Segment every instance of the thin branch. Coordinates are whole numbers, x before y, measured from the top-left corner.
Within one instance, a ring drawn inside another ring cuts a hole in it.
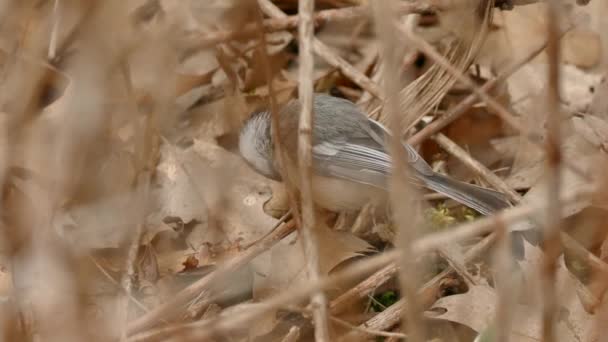
[[[370,293],[393,277],[397,273],[397,268],[395,264],[390,264],[383,268],[335,299],[330,304],[330,313],[333,315],[337,315],[343,312],[349,308],[355,300],[366,297]]]
[[[497,177],[493,178],[493,173],[478,161],[474,159],[464,151],[458,147],[461,151],[461,153],[453,153],[457,149],[451,148],[445,149],[460,161],[467,167],[474,172],[478,171],[483,180],[489,183],[496,182],[498,189],[505,189],[507,194],[514,192],[503,180]],[[585,249],[585,247],[571,237],[565,232],[560,232],[560,238],[562,243],[567,249],[575,254],[577,258],[584,260],[592,267],[596,270],[603,273],[608,274],[608,264],[607,264],[599,258]],[[517,203],[521,200],[520,196],[515,192],[517,196],[510,199]]]
[[[103,266],[99,264],[95,258],[91,255],[87,256],[100,272],[100,273],[121,290],[126,292],[124,288],[120,283],[120,282],[113,278]],[[131,295],[133,294],[127,294],[130,300],[139,307],[142,311],[147,312],[149,311],[149,308],[147,307],[141,302],[136,298]]]
[[[211,47],[223,42],[238,39],[246,39],[256,36],[257,27],[253,24],[248,24],[235,30],[218,31],[200,36],[196,38],[196,43],[189,49],[188,55],[201,49]],[[354,6],[337,9],[330,9],[319,11],[313,14],[313,25],[321,25],[326,22],[331,21],[341,21],[357,19],[368,15],[369,10],[369,6]],[[273,19],[267,19],[263,21],[263,28],[266,33],[295,29],[298,25],[300,18],[298,14],[281,18]],[[404,3],[398,8],[401,14],[416,12],[423,13],[428,13],[436,10],[431,6],[426,4],[414,3]]]
[[[509,186],[500,178],[482,164],[473,158],[463,149],[446,136],[441,133],[434,135],[433,139],[447,152],[454,156],[468,167],[468,168],[481,177],[496,189],[508,195],[509,199],[515,203],[519,203],[522,197]]]
[[[342,282],[376,270],[400,259],[401,255],[398,250],[391,250],[367,258],[351,265],[347,266],[328,277],[324,277],[315,282],[309,281],[289,291],[280,293],[258,304],[244,308],[228,317],[222,317],[185,324],[179,331],[181,338],[189,337],[203,340],[215,334],[240,327],[270,311],[305,299],[315,292],[333,287]],[[416,240],[412,245],[412,253],[417,254],[423,254],[436,249],[444,245],[455,243],[490,232],[495,228],[497,220],[510,224],[521,220],[544,211],[546,205],[533,203],[527,206],[521,206],[505,210],[490,217],[486,217],[454,227],[450,230],[429,234]],[[596,186],[585,186],[563,196],[562,203],[566,205],[591,198],[596,192]],[[165,313],[172,312],[164,308],[161,314],[157,313],[135,322],[132,327],[132,331],[139,331],[143,327],[155,322],[157,317],[163,317]],[[129,342],[159,340],[159,331],[150,331],[130,338]],[[182,302],[183,298],[192,298],[200,291],[194,290],[191,286],[176,295],[175,300]],[[194,284],[198,288],[205,288],[210,281],[218,278],[217,271]],[[243,264],[258,254],[232,258],[230,264],[235,264],[235,259],[247,259]],[[392,310],[400,310],[400,308],[395,309],[396,303],[375,317],[377,317]],[[224,265],[222,275],[237,268]],[[277,233],[263,243],[268,244],[271,239],[280,239]],[[176,303],[167,305],[175,309]],[[261,245],[255,245],[257,249],[262,249]],[[399,321],[400,311],[395,322]],[[193,293],[192,297],[184,292]],[[282,225],[283,230],[288,225]],[[288,232],[292,232],[292,225]],[[201,282],[206,283],[201,286]],[[209,280],[210,275],[213,279]]]
[[[390,153],[392,162],[389,186],[389,194],[393,215],[393,221],[397,228],[397,246],[401,253],[399,276],[402,292],[407,299],[408,309],[403,317],[402,327],[406,328],[410,339],[415,342],[425,341],[425,325],[421,318],[421,313],[416,296],[417,282],[419,278],[416,274],[416,268],[414,264],[415,257],[411,249],[411,244],[416,237],[416,219],[419,215],[415,203],[416,193],[408,178],[409,170],[405,152],[399,134],[393,134],[390,140]],[[382,72],[384,92],[387,96],[384,108],[387,111],[391,132],[401,132],[401,123],[399,97],[400,81],[395,71],[400,69],[399,55],[396,48],[398,41],[392,23],[396,20],[394,8],[395,0],[386,0],[381,2],[377,1],[372,3],[375,24],[381,44],[383,61]],[[417,16],[409,16],[408,20],[417,20]]]
[[[397,333],[387,332],[379,330],[369,329],[354,325],[344,320],[334,316],[329,316],[329,319],[336,323],[345,327],[352,330],[355,330],[364,334],[379,336],[390,337],[407,338],[407,335],[401,333]],[[303,309],[291,307],[288,310],[304,314],[310,315],[310,310],[305,308]]]
[[[312,167],[312,139],[314,123],[313,110],[314,83],[313,79],[314,67],[313,41],[314,37],[314,28],[313,24],[314,0],[298,0],[298,11],[300,19],[299,26],[299,84],[298,91],[301,108],[298,129],[298,150],[299,172],[302,213],[302,224],[300,230],[306,261],[308,276],[311,281],[318,281],[320,277],[320,271],[318,245],[316,237],[315,218],[312,183],[313,174]],[[320,342],[329,342],[329,334],[327,312],[327,300],[325,294],[321,291],[312,294],[311,299],[315,329],[315,341]]]
[[[300,336],[300,328],[296,326],[292,326],[289,331],[287,335],[280,341],[283,342],[296,342],[299,340]]]
[[[127,334],[130,335],[139,332],[152,326],[161,320],[169,317],[175,312],[181,310],[182,307],[195,298],[213,282],[237,270],[248,263],[254,258],[269,249],[285,237],[292,233],[296,228],[293,220],[281,225],[257,244],[252,246],[218,267],[215,271],[202,278],[176,294],[171,301],[160,305],[141,317],[130,323],[127,329]]]
[[[315,282],[309,281],[289,291],[281,292],[263,302],[242,309],[236,312],[229,317],[224,316],[185,324],[172,329],[157,329],[133,336],[127,341],[132,342],[156,341],[165,339],[170,336],[176,335],[183,339],[190,338],[196,340],[205,340],[216,334],[238,328],[273,310],[286,307],[291,303],[301,301],[311,296],[314,292],[331,288],[344,281],[358,277],[385,265],[396,258],[400,254],[395,250],[370,257],[356,264],[347,267],[329,277],[324,277]]]
[[[371,80],[363,73],[354,67],[332,50],[325,44],[315,37],[313,43],[313,50],[330,65],[338,69],[348,78],[356,84],[376,97],[382,99],[382,95],[381,90],[376,83]],[[269,0],[258,0],[260,7],[265,14],[274,18],[284,20],[290,18],[284,13],[274,4]],[[322,13],[325,11],[320,11],[316,13]]]
[[[479,100],[479,96],[473,92],[458,104],[450,109],[451,110],[426,126],[414,135],[408,139],[408,143],[412,145],[417,145],[429,137],[438,132],[464,114]],[[485,83],[480,89],[480,91],[487,93],[496,87],[499,83],[504,81],[533,59],[537,57],[546,47],[547,43],[545,42],[525,57],[513,64],[498,75]]]
[[[136,274],[135,265],[139,249],[142,234],[144,230],[146,206],[147,200],[149,197],[149,190],[150,176],[149,172],[144,172],[139,178],[139,183],[141,188],[139,191],[138,201],[140,206],[139,211],[140,222],[137,223],[136,228],[132,235],[132,240],[129,247],[126,262],[126,271],[121,281],[125,294],[120,303],[122,316],[122,323],[121,340],[126,340],[128,324],[127,326],[130,299],[132,296],[132,284]]]
[[[257,10],[256,22],[258,26],[259,39],[262,44],[259,48],[260,53],[262,57],[262,64],[268,86],[271,117],[271,127],[280,127],[279,123],[280,117],[280,110],[277,101],[277,92],[274,86],[272,68],[271,70],[270,61],[266,47],[267,46],[266,37],[262,30],[263,14],[259,6]],[[292,179],[289,174],[290,170],[287,164],[291,161],[285,149],[278,129],[271,129],[271,136],[273,143],[273,150],[276,161],[278,165],[279,173],[282,179],[288,180]],[[296,185],[289,181],[284,182],[290,207],[297,225],[300,226],[300,211],[297,204],[297,196]]]
[[[380,330],[385,330],[389,329],[397,324],[404,308],[405,304],[405,300],[401,300],[389,307],[360,326]],[[455,274],[455,270],[449,267],[424,284],[418,291],[418,296],[422,298],[421,306],[426,307],[432,303],[439,293],[442,280]],[[469,263],[487,250],[495,242],[496,234],[490,234],[468,250],[465,254],[464,259],[465,264]],[[354,332],[345,336],[342,340],[347,341],[355,338]],[[382,270],[389,269],[391,266],[397,268],[393,263]],[[375,273],[369,280],[372,278],[378,279]],[[380,282],[375,286],[381,286]]]
[[[453,76],[459,81],[468,87],[478,96],[480,97],[491,110],[510,126],[519,132],[535,146],[539,148],[544,147],[539,136],[529,134],[528,131],[516,117],[504,106],[477,86],[469,77],[456,68],[432,46],[422,38],[410,30],[406,30],[397,24],[397,29],[413,44],[423,52],[427,56]],[[589,178],[579,165],[567,161],[563,162],[574,172],[585,179]],[[556,36],[559,42],[559,36]]]
[[[60,22],[61,21],[60,0],[55,0],[53,7],[53,22],[51,32],[48,52],[47,56],[48,60],[54,60],[56,56],[57,48],[57,40]]]
[[[385,331],[372,329],[354,325],[344,320],[340,319],[336,317],[330,317],[332,321],[333,321],[347,328],[355,330],[362,333],[375,336],[392,337],[404,339],[407,339],[407,335],[402,333],[388,332]]]
[[[557,302],[555,284],[557,261],[561,251],[560,237],[562,221],[560,197],[562,157],[561,148],[561,116],[559,103],[560,99],[559,91],[560,83],[559,71],[560,65],[560,48],[559,31],[560,1],[554,0],[548,2],[547,11],[548,68],[547,105],[547,134],[546,138],[547,184],[547,200],[546,223],[543,240],[543,258],[541,264],[541,282],[543,290],[542,307],[542,336],[544,342],[552,342],[556,340],[554,328],[558,303]]]
[[[119,302],[119,308],[121,316],[121,342],[127,338],[128,317],[130,300],[132,293],[133,282],[136,276],[136,270],[135,266],[141,240],[145,225],[150,189],[151,174],[147,168],[138,175],[136,184],[137,188],[136,197],[138,214],[138,221],[131,237],[131,241],[128,249],[124,274],[121,281],[125,294]],[[150,156],[147,152],[146,146],[149,145],[149,137],[153,129],[151,125],[152,117],[152,113],[147,113],[143,118],[140,129],[141,134],[139,136],[140,140],[139,144],[140,148],[138,152],[140,159],[147,163],[150,161]],[[130,67],[126,62],[120,63],[120,70],[125,82],[125,86],[131,99],[135,99]],[[134,101],[130,101],[131,109],[137,113],[137,105]]]
[[[498,242],[493,255],[493,264],[495,268],[495,286],[498,297],[497,307],[494,319],[496,327],[497,342],[509,342],[511,334],[515,311],[515,304],[517,301],[518,292],[517,281],[511,274],[513,268],[512,237],[508,232],[505,224],[501,221],[497,221],[497,230]]]

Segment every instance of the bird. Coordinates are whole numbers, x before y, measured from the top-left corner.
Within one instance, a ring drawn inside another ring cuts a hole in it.
[[[351,101],[325,94],[317,93],[313,97],[312,156],[312,193],[315,204],[322,208],[332,211],[357,211],[370,201],[381,201],[387,197],[392,169],[392,160],[388,151],[390,133],[383,125],[367,116]],[[434,171],[410,144],[402,143],[403,151],[410,169],[408,175],[412,182],[444,195],[484,215],[488,215],[511,206],[505,194],[457,180],[449,176]],[[240,128],[238,148],[240,154],[253,169],[265,177],[278,181],[282,181],[279,163],[274,151],[272,118],[269,110],[253,112]],[[297,186],[300,184],[297,160],[298,142],[298,125],[302,107],[299,99],[292,99],[279,111],[278,126],[278,133],[287,161],[282,164],[287,166],[286,174],[290,181]]]

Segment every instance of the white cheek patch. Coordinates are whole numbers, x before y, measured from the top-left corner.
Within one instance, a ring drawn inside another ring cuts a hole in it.
[[[240,153],[253,168],[260,173],[271,178],[275,173],[272,163],[262,151],[260,151],[256,145],[256,139],[261,138],[257,134],[264,134],[265,130],[263,119],[256,118],[246,124],[246,125],[242,130],[239,139],[239,149]]]

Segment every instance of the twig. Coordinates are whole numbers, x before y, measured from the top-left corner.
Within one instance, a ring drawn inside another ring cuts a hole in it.
[[[383,284],[395,275],[397,271],[397,268],[395,264],[389,264],[389,265],[378,271],[371,276],[335,299],[330,304],[330,313],[333,315],[338,315],[340,314],[350,307],[355,300],[365,297],[373,291],[379,286]]]
[[[453,254],[449,252],[450,251],[446,248],[443,247],[438,249],[438,252],[441,257],[446,260],[451,269],[455,271],[459,275],[460,275],[468,286],[477,285],[477,281],[474,278],[466,268],[466,263],[461,262],[453,257]]]
[[[561,116],[559,103],[560,99],[559,91],[560,85],[559,69],[560,57],[559,23],[560,8],[559,1],[549,1],[547,8],[548,71],[547,102],[547,134],[546,139],[547,183],[547,200],[546,223],[543,240],[543,258],[540,266],[541,282],[543,290],[542,307],[542,336],[544,342],[552,342],[556,340],[554,328],[556,317],[557,302],[555,284],[557,261],[561,251],[560,237],[562,220],[560,199],[562,155],[561,150]]]
[[[365,334],[379,336],[390,337],[407,338],[407,335],[401,333],[397,333],[387,332],[379,330],[369,329],[354,325],[344,320],[334,316],[329,315],[329,319],[336,323],[345,327]],[[303,309],[290,307],[289,310],[300,313],[305,314],[310,314],[310,310],[306,308]]]
[[[454,121],[468,111],[468,110],[479,98],[477,94],[473,92],[458,104],[450,109],[451,110],[426,126],[414,135],[408,139],[408,143],[412,145],[418,145],[427,138],[438,132]],[[501,82],[505,80],[521,68],[539,55],[546,47],[547,43],[545,42],[539,47],[533,50],[530,54],[508,67],[497,76],[486,82],[479,90],[483,92],[489,92]]]
[[[453,240],[448,237],[449,233],[436,233],[419,239],[413,246],[415,252],[420,253],[424,250],[432,250],[427,248],[423,242],[426,238],[430,238],[429,243],[438,246],[451,243],[455,243],[464,239],[460,234],[471,236],[475,236],[485,233],[481,230],[488,231],[482,228],[491,226],[495,228],[504,222],[504,224],[516,222],[533,213],[543,212],[545,206],[539,203],[535,203],[527,206],[520,206],[509,209],[491,216],[482,218],[458,227],[452,232],[457,233],[452,236]],[[397,324],[402,313],[405,303],[404,298],[364,323],[365,327],[372,328],[378,330],[386,330]],[[448,269],[427,282],[418,292],[419,296],[423,299],[432,294],[437,293],[440,280],[449,275],[452,270]],[[496,238],[496,234],[490,234],[481,242],[477,244],[465,253],[465,263],[469,262],[486,249]],[[579,201],[583,198],[588,198],[593,194],[595,186],[587,188],[581,189],[562,197],[562,203],[567,204]],[[350,333],[344,341],[348,341],[353,337]],[[430,305],[435,298],[433,296],[428,304]],[[570,238],[570,242],[574,241]]]
[[[132,238],[127,254],[125,272],[121,281],[125,294],[119,302],[119,309],[122,314],[121,342],[125,340],[127,336],[127,327],[130,298],[132,297],[132,283],[136,275],[135,265],[143,232],[146,219],[146,213],[148,205],[151,174],[147,168],[138,175],[136,185],[137,186],[138,220],[137,224],[131,238]],[[146,147],[149,142],[147,137],[152,130],[151,123],[151,114],[143,115],[143,120],[140,128],[141,136],[141,140],[138,145],[141,147],[138,152],[142,161],[147,163],[151,160]],[[134,99],[134,92],[130,69],[127,63],[120,63],[120,69],[125,82],[125,86],[131,99]],[[130,101],[131,108],[137,113],[137,105],[134,101]]]
[[[402,292],[407,299],[408,310],[402,318],[403,322],[402,327],[406,328],[410,339],[415,342],[425,341],[425,325],[421,318],[421,314],[416,296],[417,282],[419,278],[416,273],[414,264],[415,256],[412,252],[410,245],[416,236],[416,218],[420,216],[414,200],[417,195],[408,178],[409,170],[408,165],[399,134],[392,134],[390,141],[390,152],[392,163],[389,187],[389,195],[392,207],[396,209],[393,213],[393,221],[397,228],[397,246],[401,253],[399,276]],[[400,69],[399,57],[396,48],[398,42],[392,23],[396,19],[394,9],[395,2],[390,0],[372,2],[374,22],[381,42],[383,62],[382,72],[384,92],[387,96],[385,106],[392,132],[401,132],[401,122],[399,98],[400,81],[395,71]],[[408,20],[418,18],[409,15]]]
[[[508,195],[509,199],[518,204],[521,200],[521,196],[490,170],[473,158],[463,149],[446,136],[441,133],[437,133],[433,138],[443,149],[455,157],[468,167],[468,168],[481,177],[496,189]]]
[[[56,58],[51,61],[51,63],[55,63],[64,55],[66,51],[71,45],[78,37],[78,35],[85,25],[87,25],[90,23],[90,19],[94,16],[99,8],[100,3],[96,2],[87,3],[82,5],[85,6],[80,15],[76,24],[72,26],[72,29],[65,35],[63,40],[57,42],[56,54]]]
[[[318,39],[314,37],[313,44],[314,51],[330,65],[338,69],[348,78],[356,84],[376,97],[382,99],[381,89],[371,80],[364,74],[334,52],[325,44]],[[258,0],[260,7],[265,14],[274,18],[283,19],[290,18],[284,13],[274,4],[269,0]],[[321,11],[316,13],[321,13],[325,11]]]
[[[296,326],[292,326],[289,331],[287,335],[280,341],[283,342],[296,342],[299,340],[300,336],[300,328]]]
[[[266,37],[261,28],[263,21],[263,14],[260,7],[257,7],[256,23],[260,29],[258,30],[260,42],[263,43],[259,47],[259,51],[262,57],[262,64],[268,86],[271,117],[271,127],[280,127],[279,121],[280,119],[280,110],[277,101],[277,91],[274,86],[272,68],[271,70],[270,61],[266,47],[267,46]],[[282,139],[278,129],[271,129],[271,136],[273,144],[273,149],[276,161],[279,167],[278,170],[282,179],[289,180],[293,178],[289,176],[290,169],[287,164],[291,161],[284,148]],[[300,211],[297,204],[296,196],[297,192],[294,184],[290,181],[284,182],[290,208],[297,225],[300,225]]]
[[[196,45],[191,48],[189,54],[200,49],[210,47],[223,42],[236,39],[245,39],[255,36],[257,29],[256,25],[250,24],[235,30],[219,31],[199,37],[197,37]],[[351,20],[369,15],[369,6],[355,6],[336,9],[330,9],[319,11],[313,14],[312,20],[314,25],[320,25],[329,21],[334,21]],[[295,15],[274,19],[267,19],[263,21],[263,25],[264,31],[268,33],[292,29],[296,28],[300,19],[299,15]],[[422,3],[404,3],[398,8],[399,12],[403,14],[416,12],[423,13],[428,13],[435,10],[432,6]],[[267,10],[262,7],[265,12]]]
[[[543,146],[538,136],[529,134],[526,129],[516,117],[506,108],[496,100],[478,87],[468,76],[450,64],[451,63],[432,46],[422,38],[411,31],[403,29],[399,24],[397,27],[403,35],[426,55],[452,75],[459,81],[468,87],[485,102],[488,107],[510,126],[518,131],[536,147],[542,148]],[[578,175],[588,180],[588,178],[585,172],[577,165],[567,161],[563,161],[567,166]]]
[[[372,329],[354,325],[344,320],[332,316],[330,319],[335,322],[347,328],[352,329],[365,334],[377,336],[394,337],[404,339],[408,337],[407,335],[402,333],[388,332],[385,331]]]
[[[209,286],[213,282],[237,270],[246,264],[258,255],[266,251],[294,231],[295,227],[294,221],[289,221],[276,229],[263,240],[247,249],[218,267],[215,271],[202,278],[176,294],[172,300],[166,303],[160,305],[141,317],[130,323],[127,330],[127,334],[130,335],[150,327],[159,321],[170,316],[175,312],[179,310],[186,304]]]
[[[608,265],[601,259],[583,247],[579,242],[575,240],[566,233],[562,231],[561,236],[561,241],[564,247],[569,251],[573,252],[576,257],[583,260],[587,263],[597,271],[603,273],[608,276]]]
[[[350,229],[351,233],[360,237],[363,233],[366,228],[367,230],[369,225],[372,220],[373,211],[375,208],[373,203],[369,202],[362,207],[357,216]]]
[[[349,266],[329,277],[324,277],[315,282],[307,282],[289,291],[282,292],[258,304],[244,308],[228,317],[222,316],[216,318],[185,324],[178,328],[168,329],[158,329],[140,334],[130,338],[128,342],[158,341],[165,339],[169,336],[176,335],[183,339],[188,338],[196,340],[204,340],[215,334],[237,328],[272,310],[283,307],[287,307],[289,303],[304,300],[316,291],[328,289],[345,280],[354,278],[383,266],[397,257],[399,253],[395,250],[370,257],[354,265]]]
[[[588,251],[577,241],[570,237],[567,233],[562,231],[560,234],[560,238],[562,243],[567,249],[575,254],[579,258],[584,260],[597,270],[608,275],[608,264],[607,264],[599,258]],[[507,194],[514,191],[501,179],[493,174],[491,170],[487,169],[483,164],[474,159],[464,151],[461,153],[453,153],[456,149],[446,149],[446,151],[450,153],[473,171],[477,170],[481,171],[478,174],[487,182],[492,184],[492,176],[496,177],[493,181],[497,182],[497,189],[508,189]],[[510,198],[517,203],[522,199],[520,198]],[[515,191],[515,195],[519,196]]]
[[[498,297],[497,307],[494,320],[496,328],[497,342],[509,342],[511,334],[515,311],[515,307],[514,303],[516,303],[518,294],[517,280],[512,277],[511,272],[513,268],[513,259],[511,234],[508,233],[506,225],[502,221],[497,221],[497,231],[498,240],[497,247],[493,253],[495,272],[495,286]]]
[[[49,46],[48,54],[47,59],[51,60],[55,59],[57,50],[57,38],[59,29],[59,25],[61,20],[60,0],[55,0],[53,7],[53,23],[51,31]]]
[[[385,330],[389,329],[398,323],[402,311],[405,304],[405,300],[400,300],[389,307],[360,326],[371,328],[378,330]],[[455,273],[453,269],[449,267],[423,285],[418,291],[419,296],[423,299],[421,305],[422,307],[426,307],[432,303],[436,297],[440,289],[440,285],[441,281]],[[468,250],[465,254],[464,259],[465,264],[469,263],[475,259],[489,248],[494,242],[496,238],[496,234],[490,234]],[[374,279],[384,280],[376,275],[383,271],[389,271],[391,267],[395,269],[392,273],[396,272],[396,266],[393,264],[390,265],[381,270],[364,282],[368,282]],[[343,340],[347,341],[354,338],[354,334],[352,333],[345,336]],[[384,279],[393,275],[387,273],[384,277]],[[381,283],[376,283],[374,288],[381,285],[384,281]]]
[[[396,261],[400,258],[399,250],[390,250],[378,255],[372,256],[344,268],[328,277],[324,277],[315,282],[307,282],[287,292],[283,292],[269,298],[265,301],[236,312],[229,317],[224,317],[191,323],[183,325],[179,331],[180,337],[189,337],[201,340],[220,332],[237,328],[276,308],[285,307],[290,303],[296,302],[306,298],[316,291],[330,288],[343,281],[357,277]],[[443,245],[457,243],[463,240],[489,232],[495,228],[497,219],[507,223],[513,223],[544,210],[545,206],[541,204],[532,204],[508,209],[498,213],[491,217],[486,217],[457,226],[448,231],[430,234],[420,238],[412,244],[412,253],[417,254],[422,254],[436,249]],[[595,186],[586,186],[562,197],[562,203],[568,204],[587,199],[594,195],[596,190]],[[139,320],[133,326],[133,331],[138,331],[143,327],[155,322],[157,317],[163,317],[165,313],[172,312],[165,307],[160,314],[148,315]],[[168,335],[159,335],[159,331],[152,331],[131,337],[129,342],[157,340]],[[175,300],[182,302],[184,298],[192,298],[199,292],[191,287],[177,294]],[[236,264],[235,259],[246,259],[242,264],[259,254],[242,256],[229,260],[230,265]],[[199,288],[205,288],[209,282],[210,275],[194,284]],[[402,310],[395,307],[397,303],[386,309],[376,317],[392,310]],[[229,267],[225,264],[223,268],[225,274],[237,267]],[[214,279],[218,278],[217,271],[211,274]],[[176,307],[176,303],[167,304],[172,309]],[[280,239],[278,231],[272,239]],[[192,297],[183,292],[193,292]],[[255,248],[264,249],[259,244]],[[399,312],[395,323],[399,321]],[[201,287],[200,282],[206,283]],[[271,244],[268,240],[264,244]],[[281,229],[285,231],[284,224]],[[293,226],[288,232],[292,232]]]
[[[140,194],[138,199],[140,204],[140,221],[137,225],[132,237],[132,240],[128,252],[126,262],[126,271],[121,282],[125,293],[125,295],[120,304],[122,310],[123,328],[121,332],[121,340],[125,340],[127,335],[127,327],[130,297],[132,297],[132,283],[135,278],[135,266],[144,225],[146,208],[146,201],[149,197],[149,184],[150,176],[148,171],[141,175],[139,183],[141,187]]]
[[[118,281],[111,276],[103,266],[98,263],[92,255],[88,255],[88,256],[91,261],[96,267],[109,281],[115,285],[120,289],[124,292],[125,290],[119,281]],[[130,294],[128,294],[129,299],[134,303],[142,310],[147,313],[149,310],[144,304]]]
[[[308,278],[312,281],[318,281],[320,277],[320,271],[318,245],[316,239],[315,216],[313,198],[312,179],[313,175],[312,166],[312,139],[314,123],[313,110],[313,100],[314,84],[313,80],[314,66],[313,42],[314,36],[314,29],[312,17],[314,13],[314,0],[298,0],[298,12],[300,17],[298,34],[299,48],[299,82],[298,93],[301,106],[298,129],[298,152],[300,187],[302,211],[302,224],[300,230],[308,274]],[[315,341],[320,342],[329,342],[329,334],[327,312],[327,300],[325,295],[321,290],[312,294],[311,301],[315,331]]]

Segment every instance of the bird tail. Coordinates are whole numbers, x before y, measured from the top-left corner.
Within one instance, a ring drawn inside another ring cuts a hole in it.
[[[423,179],[427,187],[432,190],[442,194],[458,202],[475,210],[484,215],[489,215],[504,208],[511,207],[505,194],[452,179],[438,173],[428,176],[424,176]]]

